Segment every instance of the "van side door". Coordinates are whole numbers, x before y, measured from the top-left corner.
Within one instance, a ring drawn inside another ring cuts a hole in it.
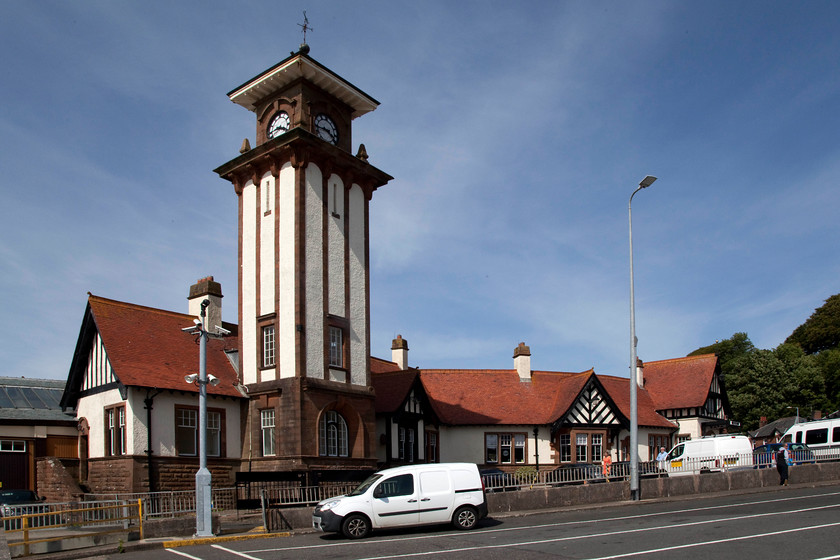
[[[392,527],[417,524],[419,507],[417,487],[414,474],[408,473],[386,478],[379,482],[373,490],[372,498],[373,523],[375,527]]]
[[[447,470],[424,471],[419,473],[420,490],[419,495],[419,522],[423,524],[428,523],[446,523],[451,519],[454,500],[454,491],[450,474]]]

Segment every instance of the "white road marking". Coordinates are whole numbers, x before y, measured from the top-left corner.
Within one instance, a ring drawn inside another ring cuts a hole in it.
[[[262,560],[256,557],[251,556],[243,552],[236,551],[222,546],[217,544],[213,544],[212,547],[241,557],[250,560]]]
[[[199,557],[193,556],[184,552],[172,548],[168,548],[164,550],[166,550],[172,553],[188,558],[192,560],[203,560]]]

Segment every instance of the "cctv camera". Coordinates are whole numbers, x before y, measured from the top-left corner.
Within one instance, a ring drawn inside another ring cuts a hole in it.
[[[228,330],[218,325],[215,327],[216,333],[217,334],[223,336],[227,336],[231,334],[231,331]]]
[[[198,374],[192,373],[194,374],[186,374],[184,378],[186,382],[192,384],[192,383],[196,382],[197,378],[198,378]]]
[[[212,374],[208,374],[208,380],[209,384],[213,386],[217,386],[220,382],[218,378]]]
[[[197,318],[193,320],[193,321],[196,326],[199,326],[203,323],[200,322],[202,321]]]

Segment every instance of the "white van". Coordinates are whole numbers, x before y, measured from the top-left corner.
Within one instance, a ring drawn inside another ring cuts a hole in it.
[[[795,424],[783,435],[782,442],[805,443],[817,459],[836,459],[840,450],[840,418],[832,418]]]
[[[323,500],[316,505],[313,515],[313,528],[327,532],[340,532],[349,538],[361,538],[366,536],[374,529],[433,524],[451,523],[458,529],[474,529],[479,519],[487,516],[487,507],[483,485],[476,465],[469,463],[441,463],[435,464],[409,465],[383,470],[372,475],[349,494]]]
[[[670,451],[664,465],[670,476],[692,474],[703,472],[724,470],[735,467],[748,467],[753,465],[753,451],[751,443],[747,436],[739,435],[719,435],[684,441],[674,446]]]

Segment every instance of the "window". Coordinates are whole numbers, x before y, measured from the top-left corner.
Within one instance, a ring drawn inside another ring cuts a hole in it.
[[[655,460],[659,452],[659,448],[664,447],[666,451],[670,449],[670,440],[669,436],[663,435],[649,435],[649,456],[648,460]]]
[[[525,434],[516,434],[514,444],[514,461],[517,463],[525,463]]]
[[[828,444],[828,428],[823,428],[819,429],[806,430],[805,443],[810,445],[817,444]]]
[[[273,456],[276,454],[275,445],[275,409],[266,409],[260,411],[262,438],[262,456]]]
[[[0,443],[0,451],[7,452],[26,452],[26,440],[2,440]]]
[[[832,442],[835,443],[840,443],[840,427],[834,427],[832,431]]]
[[[179,408],[176,411],[176,451],[178,455],[193,456],[197,455],[198,448],[196,439],[198,428],[198,413],[197,409]]]
[[[592,462],[595,463],[600,462],[603,458],[603,434],[592,434],[591,439],[592,458]]]
[[[525,464],[525,434],[497,433],[499,434],[490,433],[485,435],[485,448],[486,446],[485,459],[486,463],[519,464]]]
[[[410,462],[414,462],[414,453],[415,429],[411,428],[399,427],[399,459],[405,461]]]
[[[433,432],[426,432],[426,459],[429,463],[433,463],[437,462],[437,433]]]
[[[403,474],[382,481],[374,491],[374,497],[379,498],[386,498],[399,496],[412,495],[414,492],[414,483],[412,474]]]
[[[571,462],[571,436],[568,434],[561,434],[559,437],[559,448],[560,462]]]
[[[344,368],[343,335],[343,331],[340,327],[330,326],[329,331],[330,340],[329,341],[329,365],[335,367]]]
[[[175,407],[175,434],[176,454],[180,456],[196,456],[199,452],[199,410],[194,407]],[[208,410],[206,421],[206,454],[210,457],[220,457],[223,453],[222,447],[223,415],[219,410]]]
[[[221,414],[216,411],[207,411],[206,438],[206,447],[207,445],[206,455],[210,457],[219,457],[221,454],[221,433],[222,427]]]
[[[576,434],[575,441],[575,458],[576,462],[588,462],[588,434]]]
[[[117,456],[126,454],[125,409],[125,405],[109,408],[105,410],[106,436],[106,445],[105,454],[108,456]]]
[[[275,367],[275,361],[276,350],[275,339],[275,327],[273,325],[269,326],[263,327],[262,331],[263,339],[263,357],[262,362],[264,368]]]
[[[319,453],[321,456],[344,457],[348,457],[348,431],[346,422],[342,416],[335,411],[327,411],[323,416],[320,422],[319,431]]]
[[[485,463],[498,463],[498,436],[495,434],[485,434],[485,444],[486,448]]]

